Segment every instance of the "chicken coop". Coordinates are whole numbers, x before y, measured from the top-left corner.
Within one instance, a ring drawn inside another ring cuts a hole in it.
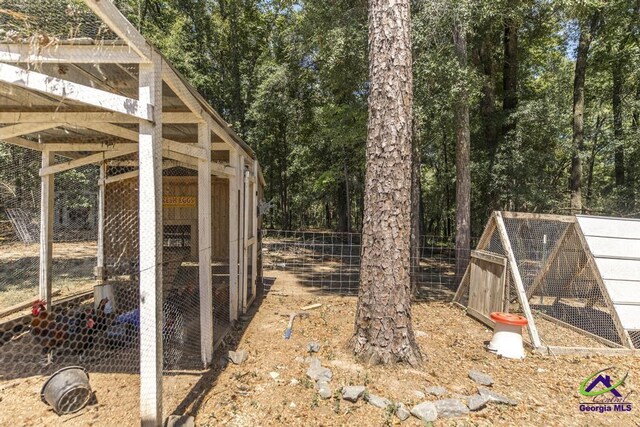
[[[249,309],[257,295],[261,274],[259,240],[262,219],[258,210],[265,184],[256,154],[154,46],[125,18],[126,12],[110,1],[80,0],[6,0],[0,11],[0,222],[0,382],[40,378],[68,365],[81,365],[91,374],[95,393],[125,407],[134,398],[142,424],[157,425],[191,392],[177,373],[202,374],[212,361],[213,353],[238,317]],[[32,412],[41,401],[26,391],[23,397],[1,396],[5,408],[25,402]],[[123,380],[123,394],[115,394],[103,374]]]
[[[552,354],[568,353],[585,354],[603,353],[608,354],[639,353],[640,345],[640,239],[640,220],[580,215],[568,216],[505,212],[494,212],[488,222],[454,298],[454,302],[463,306],[469,315],[492,327],[490,313],[495,311],[520,312],[528,319],[527,332],[528,343],[534,348]]]

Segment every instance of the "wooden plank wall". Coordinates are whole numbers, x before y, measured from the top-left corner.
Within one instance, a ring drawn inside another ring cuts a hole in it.
[[[106,265],[112,267],[119,259],[119,265],[125,263],[137,265],[138,253],[138,178],[132,178],[127,180],[111,183],[106,186],[105,205],[105,251]],[[227,259],[229,252],[229,212],[228,208],[229,198],[229,187],[228,180],[212,176],[212,236],[213,242],[212,255],[214,259]],[[198,244],[197,205],[192,207],[163,207],[163,219],[166,225],[188,224],[192,226],[192,256],[197,256]],[[178,196],[192,196],[197,198],[197,176],[164,176],[163,181],[163,195]],[[110,274],[126,274],[126,271],[112,272]]]

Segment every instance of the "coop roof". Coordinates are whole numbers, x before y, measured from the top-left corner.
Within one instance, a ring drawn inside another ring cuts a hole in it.
[[[123,15],[123,11],[110,1],[78,0],[53,0],[46,2],[35,0],[7,0],[0,11],[0,140],[30,149],[41,151],[48,149],[73,160],[93,152],[111,153],[110,158],[118,157],[117,150],[133,150],[132,142],[137,142],[139,122],[154,120],[153,107],[140,100],[139,67],[143,64],[158,64],[162,78],[162,110],[163,146],[167,155],[178,161],[186,160],[195,165],[201,156],[198,147],[187,147],[198,141],[198,123],[207,123],[211,130],[212,150],[234,150],[249,159],[255,159],[255,153],[173,66]],[[215,170],[222,175],[232,173],[221,166]],[[262,181],[261,171],[256,171]]]
[[[595,259],[595,263],[616,311],[624,328],[628,330],[640,330],[640,220],[577,215],[577,221],[588,245],[589,250]]]

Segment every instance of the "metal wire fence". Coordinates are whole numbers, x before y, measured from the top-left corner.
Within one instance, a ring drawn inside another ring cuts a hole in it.
[[[348,294],[357,294],[359,285],[361,246],[361,235],[357,233],[348,233],[313,231],[263,230],[262,245],[262,252],[264,260],[264,269],[268,276],[268,270],[292,273],[301,288],[333,293]],[[412,259],[411,274],[416,289],[415,298],[432,298],[450,300],[455,292],[457,284],[455,265],[457,255],[468,258],[469,251],[457,254],[454,247],[452,238],[436,236],[422,236],[419,245],[419,256]]]

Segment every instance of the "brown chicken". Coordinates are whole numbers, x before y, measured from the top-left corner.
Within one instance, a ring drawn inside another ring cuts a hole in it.
[[[104,311],[109,299],[105,298],[100,302],[97,310],[90,308],[75,310],[70,310],[63,313],[56,313],[48,311],[46,307],[46,302],[38,300],[33,303],[32,308],[31,333],[42,347],[43,351],[46,355],[45,365],[52,364],[53,356],[57,349],[64,347],[76,352],[85,353],[93,344],[94,335],[104,330],[106,326],[107,317]]]
[[[69,322],[64,322],[63,315],[50,312],[46,309],[46,302],[42,300],[36,300],[32,305],[31,333],[35,338],[36,342],[41,346],[43,351],[46,355],[46,365],[52,364],[53,359],[53,353],[59,347],[69,338]]]

